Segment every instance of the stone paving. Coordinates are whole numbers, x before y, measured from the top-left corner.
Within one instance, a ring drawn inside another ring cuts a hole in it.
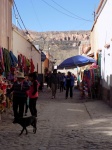
[[[56,99],[51,99],[51,90],[44,89],[40,94],[37,104],[38,114],[37,133],[33,135],[32,127],[28,127],[29,132],[26,136],[24,132],[21,136],[18,136],[22,127],[12,123],[13,118],[11,110],[2,116],[2,122],[0,122],[0,150],[28,150],[112,150],[112,109],[108,105],[101,101],[97,100],[89,100],[88,102],[84,102],[81,100],[79,100],[79,94],[77,90],[74,90],[74,98],[72,99],[68,98],[66,101],[65,96],[65,91],[61,94],[58,90]]]

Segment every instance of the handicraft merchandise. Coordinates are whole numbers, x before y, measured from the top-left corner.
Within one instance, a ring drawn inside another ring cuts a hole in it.
[[[0,48],[0,113],[4,112],[5,110],[6,112],[6,108],[10,108],[12,105],[12,96],[8,95],[7,96],[8,89],[9,91],[14,81],[16,81],[18,72],[22,72],[26,75],[27,75],[31,72],[34,72],[35,66],[34,68],[33,60],[31,59],[26,58],[26,57],[21,54],[18,55],[18,58],[16,58],[16,57],[13,53],[13,52],[8,50],[4,48]]]
[[[98,69],[94,69],[84,70],[81,84],[80,83],[81,98],[87,98],[94,99],[98,98],[99,94],[98,96],[99,92],[100,78],[99,69],[97,68]]]

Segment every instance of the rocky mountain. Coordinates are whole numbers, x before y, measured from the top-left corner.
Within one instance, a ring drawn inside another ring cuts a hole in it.
[[[43,52],[49,52],[56,60],[56,65],[58,65],[65,59],[72,56],[79,54],[79,51],[82,44],[90,43],[90,31],[58,31],[43,32],[39,32],[29,31],[31,36],[35,39],[34,44],[39,46],[41,50],[42,48]]]

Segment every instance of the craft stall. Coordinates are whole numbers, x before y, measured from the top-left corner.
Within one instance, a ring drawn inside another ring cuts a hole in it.
[[[95,64],[91,65],[89,69],[85,69],[81,74],[82,81],[80,83],[80,88],[79,86],[81,98],[84,99],[98,99],[100,96],[100,77],[101,79],[100,74],[100,70],[99,66],[94,63]]]
[[[8,96],[7,98],[7,91],[11,88],[13,83],[16,79],[17,73],[20,72],[24,72],[25,75],[26,73],[26,75],[31,72],[34,72],[35,66],[34,68],[33,60],[31,59],[26,58],[26,57],[21,54],[18,55],[18,57],[15,56],[12,51],[10,51],[4,48],[0,48],[0,114],[6,111],[6,108],[10,108],[12,104],[12,97]],[[1,118],[1,114],[0,116]]]

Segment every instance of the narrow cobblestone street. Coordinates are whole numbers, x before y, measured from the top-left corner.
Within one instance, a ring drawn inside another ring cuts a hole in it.
[[[12,123],[13,118],[12,114],[7,113],[7,115],[3,115],[2,120],[0,123],[0,150],[28,150],[111,150],[112,148],[112,109],[108,105],[101,101],[97,100],[92,100],[88,102],[82,103],[78,98],[79,94],[78,91],[74,90],[74,98],[65,100],[65,91],[61,94],[58,90],[56,99],[51,99],[51,92],[44,88],[44,92],[40,92],[40,96],[38,100],[37,106],[38,110],[38,114],[37,133],[33,135],[32,127],[28,127],[29,132],[26,136],[24,132],[21,136],[18,136],[21,130],[21,126]]]

